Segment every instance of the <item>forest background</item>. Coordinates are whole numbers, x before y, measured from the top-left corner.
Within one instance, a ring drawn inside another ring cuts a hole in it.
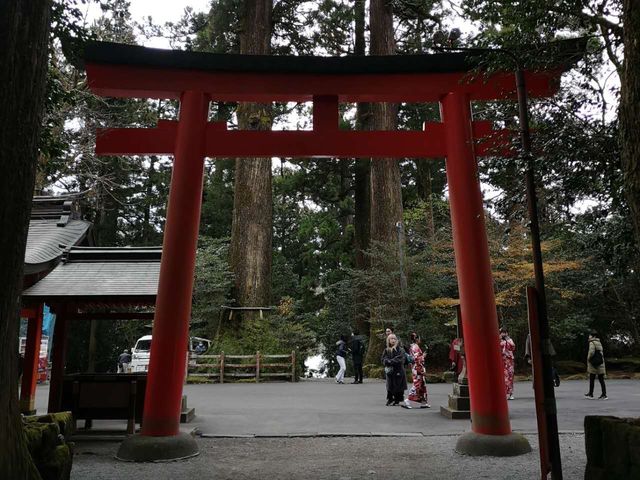
[[[159,119],[176,119],[177,102],[98,98],[89,92],[81,59],[83,45],[89,38],[138,45],[161,37],[173,48],[206,52],[287,55],[343,55],[437,53],[442,46],[509,48],[530,68],[554,62],[553,56],[539,58],[535,46],[563,38],[588,36],[587,54],[564,76],[560,92],[552,98],[530,101],[551,333],[560,359],[584,360],[589,329],[599,330],[610,356],[637,355],[640,349],[640,257],[634,236],[635,194],[622,158],[624,132],[620,133],[620,84],[625,74],[621,0],[546,1],[330,0],[303,1],[285,0],[213,0],[204,12],[186,8],[182,17],[160,26],[151,17],[134,21],[127,0],[96,1],[100,14],[89,22],[86,17],[87,2],[55,2],[48,70],[46,112],[36,182],[37,194],[81,192],[83,214],[93,222],[96,246],[161,245],[172,159],[158,156],[95,157],[95,128],[110,126],[154,126]],[[429,365],[445,369],[448,346],[453,337],[457,291],[444,159],[235,159],[207,160],[191,327],[192,334],[215,340],[211,350],[236,353],[300,351],[300,359],[321,352],[332,361],[336,340],[356,328],[369,339],[366,364],[378,364],[384,326],[393,325],[402,339],[417,330],[430,350]],[[517,343],[522,357],[528,328],[524,288],[533,281],[522,158],[485,157],[479,160],[499,317]],[[228,121],[229,128],[268,129],[311,128],[311,104],[266,105],[213,103],[209,118]],[[440,121],[437,104],[341,105],[342,129],[420,129],[424,121]],[[142,322],[99,321],[96,371],[113,370],[118,353],[150,330]],[[474,103],[473,118],[492,120],[499,126],[517,128],[517,106],[512,102]],[[88,364],[89,323],[77,323],[71,333],[68,371],[81,370]],[[229,315],[222,305],[275,306],[270,315]],[[490,55],[486,68],[514,69],[506,55]]]

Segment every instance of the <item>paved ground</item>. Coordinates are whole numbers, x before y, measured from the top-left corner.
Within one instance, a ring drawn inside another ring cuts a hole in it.
[[[337,385],[330,381],[304,381],[299,383],[199,385],[185,386],[189,404],[196,408],[196,420],[184,427],[184,431],[198,430],[213,437],[198,439],[202,455],[186,462],[144,465],[119,463],[112,458],[119,444],[110,442],[78,442],[72,478],[156,480],[180,478],[285,479],[305,478],[314,479],[404,479],[418,475],[438,479],[467,479],[470,473],[477,478],[500,479],[534,479],[539,470],[533,393],[530,383],[516,383],[514,401],[509,402],[513,429],[527,435],[534,450],[531,454],[509,459],[481,459],[460,456],[453,451],[458,434],[470,429],[469,421],[451,421],[439,415],[439,405],[444,404],[451,389],[449,384],[428,385],[433,408],[408,410],[384,405],[384,383],[373,380],[362,385]],[[565,382],[556,390],[565,480],[583,478],[585,465],[583,419],[586,414],[609,414],[621,416],[640,416],[640,380],[613,380],[608,382],[610,401],[587,400],[583,396],[586,386],[584,381]],[[45,411],[47,388],[41,387],[36,395],[38,410]],[[95,421],[96,428],[124,425]],[[332,433],[352,436],[316,437],[312,435]],[[383,433],[415,436],[361,436]],[[223,438],[244,435],[248,438]]]
[[[358,385],[339,385],[328,381],[304,381],[296,383],[186,385],[185,389],[189,405],[196,408],[196,419],[185,427],[189,431],[195,427],[205,434],[226,435],[252,435],[338,433],[421,433],[425,435],[458,434],[471,429],[467,420],[450,421],[439,414],[439,405],[446,404],[451,384],[429,384],[429,398],[433,408],[408,410],[385,406],[385,388],[383,382],[373,381]],[[623,416],[640,416],[640,380],[611,380],[607,382],[610,399],[606,401],[588,400],[582,396],[588,388],[585,381],[564,381],[556,391],[559,427],[561,432],[583,432],[583,417],[588,414],[605,414]],[[533,396],[530,382],[516,383],[514,394],[516,399],[509,402],[513,430],[523,433],[537,432]],[[47,388],[38,388],[36,402],[39,411],[44,412],[46,408]],[[98,429],[104,422],[95,421]]]

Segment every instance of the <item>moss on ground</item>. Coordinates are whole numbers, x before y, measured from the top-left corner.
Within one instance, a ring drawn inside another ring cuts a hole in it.
[[[43,480],[68,480],[70,477],[72,465],[72,450],[68,444],[64,444],[62,445],[58,445],[44,460],[41,466],[38,467]]]
[[[24,432],[30,454],[43,480],[69,480],[72,464],[72,453],[71,444],[65,442],[73,432],[73,418],[70,411],[39,416],[24,417]]]

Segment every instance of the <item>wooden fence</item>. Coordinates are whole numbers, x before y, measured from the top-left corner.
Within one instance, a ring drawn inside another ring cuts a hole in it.
[[[277,355],[265,355],[258,352],[254,355],[227,355],[223,352],[219,355],[192,355],[189,364],[188,377],[202,377],[223,383],[230,380],[245,379],[253,379],[256,383],[264,379],[280,379],[289,380],[293,382],[297,381],[296,368],[296,352],[292,350],[291,354]]]

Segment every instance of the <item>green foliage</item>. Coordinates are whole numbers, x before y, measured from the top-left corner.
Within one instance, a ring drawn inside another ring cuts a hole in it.
[[[254,354],[258,351],[264,354],[288,354],[295,350],[298,354],[301,368],[305,357],[315,349],[316,339],[309,327],[305,316],[300,314],[297,306],[292,298],[285,297],[278,306],[273,313],[254,317],[244,322],[239,330],[223,329],[220,336],[216,337],[210,353]]]
[[[239,53],[239,33],[241,29],[241,19],[243,0],[212,0],[209,12],[186,16],[182,21],[182,30],[186,26],[185,38],[186,42],[186,49],[219,53]],[[195,33],[195,40],[191,41],[191,34]],[[167,26],[171,29],[175,25],[171,24]]]
[[[191,329],[192,335],[213,339],[219,336],[222,319],[222,306],[232,303],[231,292],[233,285],[233,275],[229,269],[228,258],[228,239],[214,239],[207,237],[201,237],[196,256],[196,265],[193,291]]]
[[[310,325],[315,332],[319,343],[327,348],[326,357],[333,359],[336,341],[343,335],[348,338],[357,317],[362,315],[367,316],[367,305],[363,302],[358,303],[357,298],[358,279],[356,271],[350,270],[344,279],[328,287],[324,294],[326,301],[325,307],[316,315],[312,317]],[[362,334],[367,332],[358,332]]]
[[[214,164],[205,184],[201,218],[200,233],[213,238],[223,238],[230,237],[231,233],[231,225],[233,210],[233,202],[234,195],[233,191],[235,166],[234,160],[228,159],[217,159]]]

